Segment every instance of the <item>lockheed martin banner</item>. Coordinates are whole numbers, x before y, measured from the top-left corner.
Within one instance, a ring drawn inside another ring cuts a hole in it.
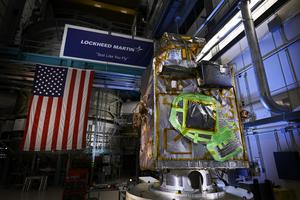
[[[86,61],[97,62],[130,66],[134,67],[141,68],[147,67],[151,60],[153,56],[153,41],[151,40],[136,37],[132,40],[132,36],[114,33],[108,34],[108,32],[92,29],[70,25],[66,24],[65,28],[60,53],[60,57],[68,58]]]

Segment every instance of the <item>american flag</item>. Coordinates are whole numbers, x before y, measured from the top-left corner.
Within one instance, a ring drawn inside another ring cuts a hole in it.
[[[33,89],[33,95],[30,100],[30,104],[25,127],[23,139],[21,145],[21,149],[25,151],[39,151],[62,150],[72,150],[85,148],[86,142],[86,136],[87,122],[91,92],[94,75],[94,71],[69,68],[46,66],[37,65],[36,68]]]

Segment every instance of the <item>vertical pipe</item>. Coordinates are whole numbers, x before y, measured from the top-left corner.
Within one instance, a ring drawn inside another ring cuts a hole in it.
[[[256,80],[258,87],[260,98],[261,103],[265,106],[264,107],[273,112],[280,113],[288,112],[289,111],[288,107],[281,105],[277,104],[272,98],[269,88],[262,58],[258,43],[257,35],[256,34],[253,20],[249,5],[249,0],[241,0],[239,5],[241,12],[242,15],[245,32],[249,47],[256,77]]]
[[[285,131],[289,133],[289,135],[290,139],[292,148],[292,151],[297,151],[297,147],[296,142],[294,135],[294,133],[292,129],[289,129]]]
[[[139,162],[139,156],[140,146],[140,142],[141,128],[139,128],[138,131],[138,138],[137,138],[135,143],[136,149],[135,153],[136,163],[135,162],[136,166],[135,181],[138,181],[138,179],[140,175],[139,171],[140,167]]]
[[[251,142],[250,137],[246,137],[248,145],[248,149],[249,151],[248,152],[250,157],[249,161],[253,162],[254,161],[252,151]]]
[[[285,138],[285,139],[287,146],[287,151],[291,151],[291,147],[287,137],[287,134],[286,129],[281,129],[281,132]]]
[[[250,89],[249,82],[247,78],[247,70],[244,74],[244,79],[247,95],[247,101],[248,101],[246,105],[250,105],[250,109],[251,113],[255,114],[253,113],[255,113],[254,110],[252,102],[251,94]]]
[[[263,154],[260,142],[259,135],[255,135],[256,142],[257,146],[258,156],[259,154],[259,159],[261,166],[262,171],[264,175],[265,180],[267,178],[265,165],[264,161]]]
[[[131,29],[132,37],[134,38],[136,36],[137,32],[137,15],[135,15],[133,21],[132,28]]]
[[[93,139],[92,156],[91,168],[90,183],[92,184],[94,180],[94,169],[95,165],[96,147],[97,142],[96,144],[97,132],[99,135],[98,118],[99,120],[98,114],[99,116],[99,108],[100,90],[98,89],[96,90],[94,90],[93,95],[92,105],[94,106],[93,103],[95,99],[96,93],[97,92],[96,106],[95,113],[94,125]]]
[[[282,151],[282,150],[279,137],[277,130],[275,128],[274,133],[275,139],[277,147],[277,151]]]

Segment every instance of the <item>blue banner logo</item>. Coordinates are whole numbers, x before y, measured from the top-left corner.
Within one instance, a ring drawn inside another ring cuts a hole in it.
[[[144,68],[148,66],[153,56],[153,41],[151,40],[136,37],[132,39],[132,36],[114,33],[108,34],[108,32],[92,29],[70,25],[66,25],[65,27],[63,39],[60,53],[60,57],[75,59],[86,61],[97,62],[112,64],[122,65],[140,68]]]

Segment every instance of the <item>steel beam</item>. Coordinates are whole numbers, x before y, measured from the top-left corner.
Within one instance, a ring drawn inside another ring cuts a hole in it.
[[[271,117],[258,120],[251,122],[244,123],[244,128],[246,129],[248,128],[257,126],[262,125],[279,122],[282,121],[293,122],[299,122],[300,120],[300,111],[294,111],[296,112],[283,113],[283,114]]]
[[[32,53],[22,52],[18,48],[0,47],[0,70],[2,79],[0,80],[3,84],[7,83],[10,84],[14,84],[20,86],[28,84],[31,86],[33,78],[34,66],[37,64],[41,64],[57,66],[73,67],[77,68],[88,69],[92,69],[96,71],[94,87],[108,88],[113,89],[124,90],[133,91],[131,90],[138,91],[139,89],[139,84],[141,76],[144,72],[144,69],[134,68],[109,64],[96,63],[92,62],[86,62],[70,59],[61,58],[56,56],[52,56]],[[23,81],[28,80],[27,83]]]
[[[32,53],[22,52],[20,49],[16,48],[4,47],[0,47],[0,59],[6,60],[14,62],[20,62],[32,64],[42,64],[60,66],[71,67],[82,68],[93,69],[100,72],[116,73],[128,75],[133,76],[139,76],[143,74],[145,69],[135,68],[124,66],[115,65],[92,62],[87,62],[70,59],[61,58],[57,56],[52,56]]]

